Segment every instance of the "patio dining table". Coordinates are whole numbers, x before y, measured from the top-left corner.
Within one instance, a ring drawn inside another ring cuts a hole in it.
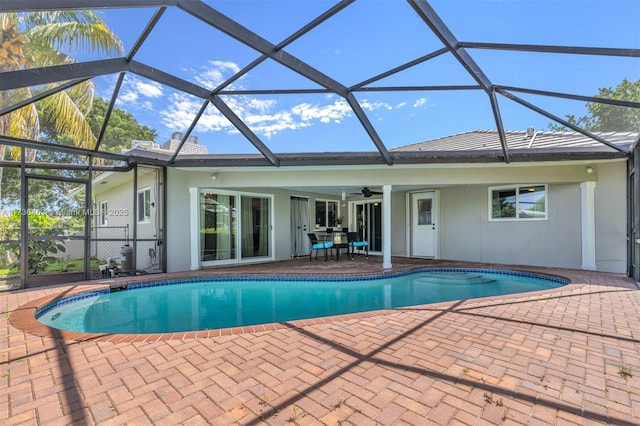
[[[336,261],[339,261],[340,255],[340,249],[346,249],[348,258],[350,253],[350,248],[346,232],[331,232],[329,233],[325,232],[318,236],[321,241],[326,242],[333,241],[333,247],[336,253]]]

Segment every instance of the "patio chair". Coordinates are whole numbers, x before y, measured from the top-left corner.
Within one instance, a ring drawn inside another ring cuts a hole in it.
[[[348,232],[347,235],[348,243],[351,253],[351,259],[353,259],[356,249],[359,252],[364,249],[365,251],[366,257],[368,260],[368,242],[362,240],[358,232]]]
[[[311,243],[311,247],[309,257],[309,261],[311,261],[313,252],[315,249],[315,258],[317,262],[318,249],[319,250],[323,249],[324,251],[325,262],[327,262],[328,257],[327,254],[328,249],[333,248],[333,241],[328,241],[320,242],[315,234],[316,233],[307,233],[308,237]]]

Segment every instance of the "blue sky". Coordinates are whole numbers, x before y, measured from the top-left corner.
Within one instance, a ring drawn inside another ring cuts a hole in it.
[[[640,2],[635,0],[461,1],[431,1],[431,5],[460,41],[630,48],[640,49]],[[354,85],[382,72],[443,47],[405,1],[399,0],[359,0],[284,49],[346,86]],[[377,150],[344,99],[332,94],[296,95],[244,95],[223,98],[273,152],[372,151]],[[487,95],[480,91],[406,91],[402,92],[360,92],[355,95],[386,146],[390,148],[476,129],[496,128]],[[178,9],[170,7],[134,59],[212,89],[260,55]],[[624,79],[640,79],[640,59],[469,50],[492,83],[593,96],[600,87],[614,87]],[[158,130],[160,144],[176,131],[185,132],[203,101],[131,74],[125,80],[116,106],[132,113],[138,122]],[[264,0],[207,1],[213,7],[276,45],[331,6],[335,1]],[[377,86],[459,85],[476,83],[450,55],[444,55],[373,84]],[[213,153],[257,152],[211,104],[193,133]],[[269,59],[237,81],[228,89],[295,89],[318,88],[316,84]],[[107,24],[118,34],[128,52],[155,10],[151,9],[100,10]],[[506,130],[546,129],[551,121],[501,96],[497,97]],[[567,114],[584,115],[585,103],[520,94],[518,96],[563,118]],[[109,98],[117,76],[95,79],[97,95]]]

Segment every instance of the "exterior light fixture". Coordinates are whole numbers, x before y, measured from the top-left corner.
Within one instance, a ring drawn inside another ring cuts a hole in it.
[[[588,174],[592,174],[594,172],[594,168],[592,166],[588,165],[585,168],[585,172]]]
[[[218,176],[218,173],[216,172],[214,173],[212,173],[211,176],[211,180],[215,180],[213,181],[217,180]]]

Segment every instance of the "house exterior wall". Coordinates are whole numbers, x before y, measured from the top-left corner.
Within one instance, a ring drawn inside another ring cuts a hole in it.
[[[443,259],[509,264],[521,264],[558,267],[581,268],[581,258],[580,188],[579,184],[548,184],[548,219],[527,221],[489,221],[489,185],[462,186],[443,189],[440,194],[441,210],[440,231],[441,255]]]
[[[191,241],[189,223],[189,188],[208,188],[273,195],[273,260],[283,260],[291,258],[290,213],[290,199],[292,195],[309,197],[310,223],[314,223],[315,199],[333,199],[327,195],[284,188],[288,186],[312,186],[319,183],[329,186],[392,184],[391,255],[408,256],[410,233],[407,198],[409,192],[398,189],[400,185],[413,185],[413,190],[437,190],[439,194],[439,258],[455,260],[577,268],[582,265],[581,182],[592,180],[596,182],[596,252],[598,270],[613,272],[626,272],[626,208],[625,161],[598,162],[595,174],[585,174],[584,163],[525,165],[451,165],[426,168],[382,168],[375,170],[269,170],[221,171],[217,180],[211,181],[211,172],[168,169],[168,192],[167,266],[169,272],[189,269]],[[548,184],[548,219],[539,221],[489,221],[489,187],[513,184]],[[341,208],[340,215],[347,217],[346,209]]]
[[[601,164],[596,167],[598,178],[595,190],[596,218],[596,264],[599,271],[623,273],[627,272],[627,182],[626,177],[627,173],[626,164],[622,163],[612,163],[608,164]]]
[[[93,208],[95,212],[93,219],[93,229],[92,238],[119,239],[116,241],[97,241],[92,243],[91,254],[102,261],[112,257],[122,257],[122,249],[125,244],[131,244],[136,220],[134,213],[134,205],[138,192],[133,190],[133,172],[126,172],[126,179],[122,173],[116,173],[105,180],[120,181],[119,185],[111,185],[105,190],[99,184],[94,187],[93,194]],[[158,212],[160,199],[159,189],[157,183],[156,169],[139,168],[137,189],[150,188],[151,214],[149,222],[137,222],[137,239],[157,239],[159,234]],[[135,265],[135,269],[151,272],[160,270],[158,262],[158,255],[154,260],[149,254],[149,249],[158,250],[157,244],[153,241],[138,241],[137,246],[137,254]],[[99,226],[99,216],[98,211],[103,201],[107,201],[107,226]]]

